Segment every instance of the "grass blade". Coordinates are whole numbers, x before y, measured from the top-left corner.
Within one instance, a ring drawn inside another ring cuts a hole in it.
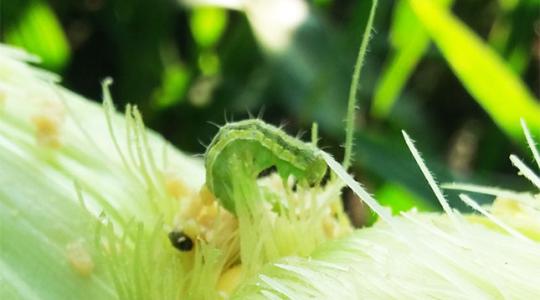
[[[459,20],[441,7],[429,1],[423,0],[408,0],[413,10],[446,59],[453,71],[470,93],[503,131],[515,140],[521,137],[520,118],[524,118],[533,129],[540,129],[540,106],[533,96],[516,75],[512,72],[501,58]]]

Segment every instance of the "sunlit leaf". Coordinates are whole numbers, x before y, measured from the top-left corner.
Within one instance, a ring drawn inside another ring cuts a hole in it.
[[[384,206],[391,207],[394,214],[398,213],[402,211],[407,211],[413,208],[416,208],[423,211],[428,211],[435,210],[433,203],[429,203],[423,199],[417,196],[406,188],[399,184],[387,183],[377,190],[375,194],[375,198]]]
[[[184,95],[186,94],[190,78],[189,70],[181,64],[177,63],[175,64],[169,65],[163,70],[162,84],[159,90],[157,90],[153,100],[155,105],[160,108],[164,108],[169,107],[180,102],[184,99]]]
[[[227,12],[223,9],[215,7],[200,7],[194,9],[190,18],[190,27],[194,38],[199,46],[204,48],[213,46],[219,39],[223,33],[228,21]]]
[[[49,69],[57,71],[61,70],[69,58],[70,52],[68,42],[59,21],[47,3],[37,0],[32,1],[28,1],[22,12],[6,32],[6,42],[26,49],[40,57],[42,60],[42,65]],[[12,3],[7,5],[22,6],[24,5],[20,3]]]
[[[465,87],[490,116],[497,125],[507,134],[516,139],[521,138],[521,130],[519,126],[519,121],[522,116],[534,130],[540,130],[540,105],[516,75],[511,71],[500,57],[458,19],[445,10],[429,1],[421,0],[408,0],[413,10],[443,54],[456,75],[461,81]]]
[[[391,41],[394,51],[389,61],[376,90],[372,109],[374,114],[379,117],[385,117],[389,113],[411,74],[429,46],[429,37],[412,11],[407,1],[403,0],[396,5],[394,12],[394,18],[392,26]],[[436,0],[445,7],[450,6],[453,0]]]

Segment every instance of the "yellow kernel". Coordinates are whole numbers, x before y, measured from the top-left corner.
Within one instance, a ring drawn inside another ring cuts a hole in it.
[[[198,223],[202,225],[202,226],[209,227],[212,225],[215,220],[217,213],[217,209],[216,205],[207,205],[202,208],[197,217],[197,219]]]
[[[189,199],[190,200],[188,204],[184,207],[184,211],[182,213],[182,217],[187,218],[196,219],[203,207],[199,197],[198,196],[194,196]]]
[[[200,226],[195,220],[191,219],[190,218],[182,227],[182,231],[187,235],[193,239],[194,239],[200,235],[201,230]]]
[[[503,214],[509,215],[522,213],[523,211],[519,202],[515,200],[498,197],[496,199],[492,205],[491,212],[498,216],[498,214],[505,215]]]
[[[205,205],[209,205],[215,202],[215,197],[210,191],[207,187],[206,185],[203,185],[199,192],[199,196],[202,204]]]
[[[336,220],[330,216],[327,216],[323,221],[323,229],[325,234],[327,238],[335,238],[338,234],[338,228]]]
[[[38,144],[44,146],[53,148],[57,148],[61,146],[60,137],[60,128],[63,121],[63,112],[62,108],[59,104],[53,103],[48,103],[48,106],[42,109],[38,114],[34,115],[31,119],[36,131],[36,137]]]
[[[187,196],[190,192],[188,187],[186,185],[177,175],[177,174],[170,172],[166,172],[165,175],[165,187],[168,194],[173,197],[177,199]]]
[[[84,276],[89,276],[92,272],[94,268],[94,263],[90,254],[84,245],[83,241],[78,240],[70,243],[66,246],[66,256],[69,262],[72,267],[79,275]]]
[[[57,120],[46,115],[37,115],[32,118],[32,121],[34,124],[38,133],[45,135],[54,135],[58,133],[59,131],[58,125],[58,121]]]
[[[220,278],[218,282],[217,287],[218,292],[223,298],[227,299],[232,293],[236,288],[240,282],[242,273],[242,265],[236,265],[223,273]]]

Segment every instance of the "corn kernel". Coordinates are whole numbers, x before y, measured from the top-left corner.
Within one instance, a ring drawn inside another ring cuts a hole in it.
[[[236,288],[240,282],[242,273],[242,265],[236,265],[223,273],[220,278],[218,282],[217,287],[218,292],[223,298],[227,299]]]
[[[83,241],[78,240],[70,243],[66,246],[66,254],[68,261],[72,267],[79,275],[84,276],[89,276],[92,272],[94,268],[94,263],[90,254],[84,245]]]

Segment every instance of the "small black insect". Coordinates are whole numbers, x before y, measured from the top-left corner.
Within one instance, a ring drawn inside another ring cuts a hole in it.
[[[172,245],[177,249],[184,252],[187,252],[193,249],[194,244],[192,239],[187,235],[184,232],[180,231],[172,230],[168,235],[168,237]]]

